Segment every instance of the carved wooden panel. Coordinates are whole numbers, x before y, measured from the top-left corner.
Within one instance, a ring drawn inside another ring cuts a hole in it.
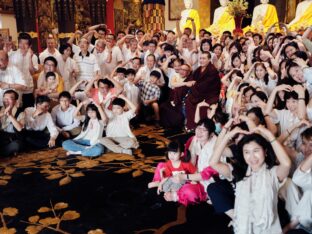
[[[60,41],[60,43],[65,43],[75,30],[75,20],[74,22],[75,16],[75,1],[73,0],[55,0],[55,10],[57,14],[58,30],[58,37]]]
[[[41,48],[46,48],[46,40],[51,33],[53,29],[58,27],[57,24],[57,12],[55,11],[55,7],[53,3],[53,1],[47,0],[37,0],[38,2],[38,6],[37,4],[38,9],[37,12],[38,16],[38,20],[39,34]]]
[[[89,0],[89,5],[90,15],[92,22],[93,25],[98,24],[105,23],[106,21],[106,1],[100,0]]]
[[[75,29],[78,29],[84,31],[82,32],[86,32],[88,27],[92,24],[91,19],[89,8],[89,5],[87,0],[75,0],[76,7],[75,14]]]
[[[14,10],[13,1],[11,0],[0,0],[0,13],[14,14]]]

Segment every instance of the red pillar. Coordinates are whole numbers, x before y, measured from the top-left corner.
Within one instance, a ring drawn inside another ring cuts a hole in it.
[[[106,9],[106,22],[108,29],[110,29],[114,34],[114,0],[107,0]]]

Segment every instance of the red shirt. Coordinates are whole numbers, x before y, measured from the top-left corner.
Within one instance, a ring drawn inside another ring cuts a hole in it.
[[[174,168],[171,161],[169,160],[168,160],[165,165],[164,175],[165,179],[166,177],[170,177],[174,175],[183,173],[186,174],[192,174],[196,172],[196,168],[195,167],[192,163],[188,162],[181,162],[179,167],[178,168]]]

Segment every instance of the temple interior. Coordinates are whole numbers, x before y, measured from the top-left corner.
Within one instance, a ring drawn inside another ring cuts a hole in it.
[[[312,234],[312,0],[0,0],[0,234],[26,233],[31,234],[187,234]]]

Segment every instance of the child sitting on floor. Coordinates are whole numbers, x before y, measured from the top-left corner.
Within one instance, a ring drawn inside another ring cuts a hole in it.
[[[104,147],[98,143],[98,139],[102,138],[104,127],[107,121],[106,116],[102,108],[98,103],[92,103],[87,105],[86,110],[86,115],[84,116],[84,120],[82,128],[82,132],[75,138],[72,140],[67,140],[63,142],[62,147],[67,151],[67,155],[79,155],[93,157],[100,156],[104,151]],[[74,114],[75,118],[80,118],[79,112],[82,106],[87,104],[89,100],[88,99],[79,104]]]
[[[143,80],[145,79],[139,80],[135,80],[140,90],[140,96],[143,107],[151,106],[153,108],[155,116],[155,126],[159,125],[159,118],[160,120],[159,111],[159,106],[158,101],[160,97],[161,91],[157,83],[161,77],[161,73],[157,71],[153,70],[150,74],[150,80],[148,81]]]
[[[105,109],[108,120],[106,131],[106,137],[99,140],[99,143],[105,146],[109,150],[116,153],[123,153],[131,155],[132,153],[131,148],[138,148],[138,143],[136,138],[132,132],[129,125],[129,121],[134,117],[135,117],[136,107],[132,102],[123,95],[119,95],[118,98],[115,98],[112,103],[113,107],[111,112],[107,109]],[[129,111],[123,111],[127,102],[127,106],[128,104]]]
[[[195,166],[191,163],[182,161],[182,156],[184,159],[188,157],[183,157],[183,153],[180,144],[176,142],[170,142],[167,147],[167,157],[169,160],[165,163],[158,165],[155,173],[153,181],[148,184],[148,188],[158,187],[157,193],[164,192],[170,192],[172,191],[177,192],[181,188],[184,183],[177,183],[172,180],[172,177],[178,174],[191,174],[196,172]]]

